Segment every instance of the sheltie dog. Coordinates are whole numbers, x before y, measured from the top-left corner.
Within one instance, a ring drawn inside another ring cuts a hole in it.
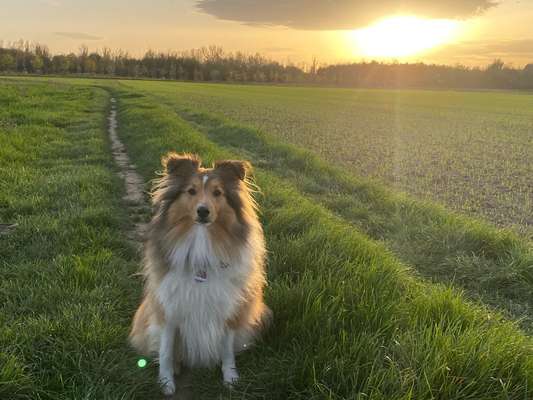
[[[263,231],[257,215],[257,208],[248,177],[251,169],[249,162],[228,160],[216,162],[213,168],[202,168],[200,159],[195,155],[170,153],[162,159],[164,170],[162,177],[156,181],[152,195],[154,214],[148,227],[145,241],[143,275],[145,279],[144,298],[134,317],[129,342],[143,355],[159,357],[159,381],[165,394],[170,395],[176,391],[174,375],[179,373],[182,364],[190,367],[211,365],[221,362],[224,382],[230,385],[239,379],[235,361],[235,352],[247,348],[254,337],[270,318],[271,312],[262,299],[265,283],[265,247]]]

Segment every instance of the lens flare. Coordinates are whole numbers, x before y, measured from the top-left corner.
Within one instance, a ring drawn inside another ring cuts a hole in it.
[[[137,361],[137,365],[139,368],[143,368],[146,367],[147,364],[147,360],[143,358],[142,358]]]

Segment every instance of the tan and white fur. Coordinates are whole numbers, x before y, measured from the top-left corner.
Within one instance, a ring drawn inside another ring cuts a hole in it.
[[[251,164],[241,161],[217,161],[213,168],[202,168],[200,159],[194,155],[170,153],[163,160],[164,174],[156,181],[153,193],[154,214],[147,231],[143,272],[145,280],[144,298],[135,315],[130,335],[130,342],[141,354],[159,357],[159,380],[165,394],[172,394],[176,390],[174,378],[182,364],[192,367],[221,363],[224,383],[233,384],[239,377],[235,363],[235,352],[246,348],[255,335],[272,314],[263,301],[265,252],[264,236],[248,179]]]

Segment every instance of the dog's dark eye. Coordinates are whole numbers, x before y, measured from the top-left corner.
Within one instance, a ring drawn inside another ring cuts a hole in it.
[[[221,195],[222,193],[219,189],[215,189],[213,193],[214,196],[217,197]]]
[[[189,194],[193,196],[196,195],[197,192],[196,191],[194,188],[190,188],[188,191]]]

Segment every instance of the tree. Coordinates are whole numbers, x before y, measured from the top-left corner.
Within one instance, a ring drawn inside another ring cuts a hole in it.
[[[506,65],[502,60],[496,60],[485,68],[476,67],[399,63],[367,62],[327,65],[320,65],[315,57],[310,64],[283,64],[266,58],[260,54],[253,54],[224,52],[221,47],[213,46],[179,52],[165,52],[147,51],[142,58],[134,57],[121,50],[112,51],[106,47],[100,51],[90,52],[87,46],[81,46],[78,53],[51,55],[46,46],[20,40],[3,46],[0,41],[0,71],[14,71],[22,73],[55,73],[59,74],[82,73],[117,76],[150,77],[162,79],[199,80],[249,82],[276,82],[299,83],[313,82],[351,87],[390,87],[397,88],[420,87],[455,88],[486,88],[533,89],[533,64],[528,64],[522,69]]]
[[[10,54],[6,52],[1,54],[0,55],[0,71],[6,71],[11,72],[16,71],[16,59]]]
[[[43,58],[37,55],[33,55],[30,59],[29,68],[29,72],[40,73],[41,73],[44,65]]]
[[[63,55],[55,55],[52,59],[52,71],[55,73],[61,74],[65,74],[69,72],[70,68],[70,62],[68,57]]]

